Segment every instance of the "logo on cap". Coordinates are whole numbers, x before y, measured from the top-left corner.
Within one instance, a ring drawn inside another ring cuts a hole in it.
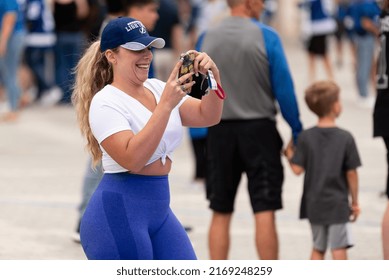
[[[127,32],[129,32],[135,29],[139,29],[139,31],[142,35],[143,34],[147,33],[147,31],[143,24],[139,21],[133,21],[128,23],[127,22],[127,26],[125,28]]]

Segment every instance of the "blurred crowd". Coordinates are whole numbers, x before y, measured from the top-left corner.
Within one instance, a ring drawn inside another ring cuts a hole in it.
[[[128,14],[127,7],[133,5],[132,0],[5,0],[0,2],[0,39],[1,43],[0,56],[4,68],[0,73],[0,115],[2,121],[17,121],[21,108],[33,104],[44,106],[63,105],[70,104],[73,81],[73,69],[86,47],[97,38],[104,23],[109,18]],[[181,52],[193,48],[199,34],[229,13],[225,1],[214,0],[210,1],[200,0],[162,0],[160,4],[160,18],[156,26],[155,34],[164,38],[168,42],[164,52],[170,52],[172,58],[178,57]],[[161,55],[162,63],[157,55],[156,62],[158,71],[157,76],[162,79],[166,78],[166,72],[170,73],[170,64],[165,61]],[[275,10],[274,4],[263,15],[264,19],[269,23]],[[268,2],[277,3],[273,0],[268,0]]]

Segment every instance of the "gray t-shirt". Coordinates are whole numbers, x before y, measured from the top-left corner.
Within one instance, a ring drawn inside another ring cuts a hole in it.
[[[346,174],[347,171],[355,169],[361,165],[359,154],[353,137],[349,132],[336,127],[326,128],[313,127],[302,132],[299,136],[296,151],[291,161],[294,164],[301,166],[305,169],[304,188],[301,204],[300,213],[300,219],[308,218],[311,223],[316,224],[329,224],[344,223],[349,221],[350,211],[348,197],[349,192]]]

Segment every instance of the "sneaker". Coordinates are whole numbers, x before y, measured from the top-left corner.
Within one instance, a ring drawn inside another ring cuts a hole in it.
[[[9,112],[10,110],[8,102],[4,101],[5,102],[0,101],[0,114],[4,114]]]
[[[367,97],[359,97],[358,102],[358,106],[362,108],[373,109],[375,104],[375,98],[371,96]]]
[[[63,94],[60,88],[57,87],[53,87],[53,88],[44,92],[40,100],[40,105],[41,105],[45,107],[49,107],[53,106],[58,103],[59,100],[61,99]]]

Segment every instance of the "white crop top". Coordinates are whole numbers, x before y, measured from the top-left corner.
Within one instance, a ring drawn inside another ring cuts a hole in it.
[[[113,160],[107,152],[101,147],[101,142],[108,137],[120,131],[131,130],[135,135],[144,127],[152,115],[150,111],[138,101],[124,92],[111,85],[107,85],[92,98],[89,115],[89,121],[92,132],[100,145],[102,152],[102,164],[105,173],[116,173],[129,171]],[[183,135],[182,123],[179,112],[179,108],[188,97],[187,95],[181,101],[172,111],[166,129],[158,146],[146,165],[150,164],[159,159],[165,164],[167,156],[172,160],[172,152],[180,145]],[[156,79],[148,79],[143,85],[152,92],[158,105],[165,83]]]

